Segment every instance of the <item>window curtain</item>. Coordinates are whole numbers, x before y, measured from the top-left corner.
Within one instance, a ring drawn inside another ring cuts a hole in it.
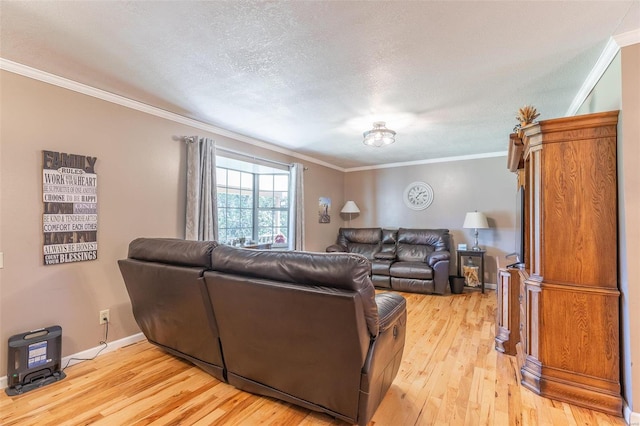
[[[290,223],[289,228],[293,234],[289,240],[289,250],[304,250],[304,175],[304,168],[302,164],[298,163],[293,163],[291,171],[291,187],[290,192],[292,195],[292,201],[290,204],[290,215],[289,213]]]
[[[205,241],[218,239],[218,228],[216,215],[217,211],[216,182],[216,165],[214,141],[206,138],[193,137],[188,139],[187,146],[187,192],[185,238],[189,240],[198,240]]]

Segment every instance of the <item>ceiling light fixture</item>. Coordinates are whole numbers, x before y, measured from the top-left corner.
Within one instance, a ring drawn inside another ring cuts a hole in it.
[[[370,130],[363,133],[364,138],[363,143],[369,146],[379,147],[385,145],[389,145],[395,142],[395,138],[396,132],[392,130],[386,128],[385,122],[380,121],[373,123],[373,129]]]

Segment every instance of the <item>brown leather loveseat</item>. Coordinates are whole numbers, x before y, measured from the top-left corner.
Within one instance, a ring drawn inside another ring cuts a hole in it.
[[[370,260],[372,266],[371,275],[372,281],[376,287],[410,292],[444,294],[448,285],[450,254],[450,235],[448,229],[409,229],[405,228],[393,229],[371,228],[340,228],[336,244],[327,247],[327,252],[345,252],[361,254]]]
[[[217,378],[250,392],[269,396],[363,426],[370,420],[396,375],[401,362],[406,330],[406,302],[402,296],[392,293],[375,294],[369,275],[370,263],[362,256],[351,254],[265,251],[234,248],[211,242],[141,238],[131,242],[127,259],[120,260],[119,264],[138,325],[149,341],[196,364]]]

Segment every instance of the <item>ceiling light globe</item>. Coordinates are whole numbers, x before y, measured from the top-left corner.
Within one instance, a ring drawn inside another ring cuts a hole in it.
[[[396,132],[385,127],[386,122],[375,122],[372,129],[363,133],[364,138],[363,143],[366,145],[376,147],[380,147],[384,145],[389,145],[395,142],[395,136]]]

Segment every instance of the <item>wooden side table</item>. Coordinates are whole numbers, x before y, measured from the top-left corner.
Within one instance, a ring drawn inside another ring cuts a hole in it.
[[[479,273],[480,274],[481,292],[484,293],[485,291],[485,283],[484,272],[485,256],[486,250],[457,250],[457,261],[458,275],[462,276],[462,257],[476,257],[480,258]]]

